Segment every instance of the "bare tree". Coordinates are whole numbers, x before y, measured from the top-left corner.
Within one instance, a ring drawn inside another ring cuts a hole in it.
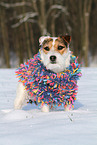
[[[87,68],[88,64],[88,60],[89,46],[89,21],[91,9],[92,0],[80,0],[79,3],[80,16],[81,26],[81,42],[83,54],[84,55],[85,65]]]
[[[4,61],[2,58],[2,63],[6,62],[6,66],[12,65],[12,61],[11,63],[9,63],[12,59],[10,59],[10,52],[12,52],[11,54],[13,55],[13,59],[19,58],[19,59],[20,60],[16,62],[22,63],[25,59],[29,58],[34,54],[38,52],[39,47],[37,39],[42,35],[51,35],[53,36],[68,33],[72,36],[71,47],[71,48],[74,52],[75,55],[79,55],[80,58],[83,58],[86,67],[89,63],[89,57],[91,55],[96,55],[97,40],[96,39],[96,27],[97,23],[96,19],[97,11],[97,5],[96,0],[73,0],[75,1],[69,0],[18,0],[12,1],[14,0],[0,0],[0,9],[1,13],[0,18],[0,43],[1,41],[0,49],[0,53],[3,59],[3,54],[4,56]],[[93,35],[89,35],[89,31],[94,34]],[[92,10],[91,8],[92,5]],[[91,17],[91,22],[90,20]],[[89,56],[88,55],[89,52]]]
[[[29,33],[28,23],[27,22],[23,23],[25,24],[26,38],[27,42],[26,40],[27,48],[28,58],[31,58],[32,57],[30,44]],[[26,10],[25,9],[25,5],[23,8],[23,11],[24,15]],[[22,1],[25,2],[24,0]]]
[[[35,23],[39,26],[41,34],[42,35],[47,35],[49,33],[47,29],[48,18],[51,17],[52,17],[52,22],[53,24],[55,20],[60,14],[61,13],[65,13],[63,14],[68,15],[68,13],[66,7],[63,7],[65,6],[54,4],[49,6],[51,7],[49,7],[47,12],[46,8],[46,1],[44,0],[40,0],[38,1],[40,5],[37,4],[37,0],[33,0],[30,2],[26,2],[23,0],[23,2],[19,2],[11,4],[6,3],[2,3],[0,4],[7,8],[14,7],[18,7],[26,5],[30,7],[32,7],[32,12],[26,12],[19,15],[14,16],[12,19],[18,19],[18,22],[12,26],[14,28],[19,26],[23,23],[26,22],[24,23],[28,22]],[[25,24],[26,29],[27,31],[27,24]],[[53,35],[55,35],[54,33]]]
[[[1,40],[3,40],[4,52],[6,64],[8,68],[10,68],[10,64],[9,51],[9,42],[8,35],[8,31],[6,23],[6,17],[4,9],[2,9],[0,10],[2,14],[1,15],[1,31],[3,39]]]

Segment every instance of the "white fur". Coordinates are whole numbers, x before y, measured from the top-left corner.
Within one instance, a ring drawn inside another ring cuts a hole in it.
[[[44,104],[42,108],[41,109],[42,112],[47,112],[45,113],[49,112],[49,105]]]
[[[41,50],[41,56],[42,62],[46,67],[46,68],[51,70],[56,73],[59,73],[65,70],[65,68],[69,66],[70,64],[70,52],[68,49],[67,53],[62,54],[64,55],[59,54],[61,53],[55,52],[52,50],[46,54]],[[55,55],[56,57],[56,63],[54,64],[53,65],[50,61],[50,57],[51,55]]]
[[[69,45],[67,49],[67,54],[65,51],[62,55],[56,51],[54,51],[55,39],[56,41],[57,37],[41,36],[39,40],[40,44],[41,45],[45,39],[52,38],[53,40],[52,47],[50,51],[46,54],[42,51],[44,50],[41,50],[41,56],[42,62],[46,67],[46,68],[51,70],[56,73],[59,73],[65,70],[65,68],[69,66],[70,64],[70,54],[71,54],[69,50]],[[52,64],[50,61],[50,57],[51,55],[55,55],[57,59],[56,60],[56,64]]]
[[[53,45],[51,50],[46,54],[41,50],[41,58],[43,63],[46,67],[46,68],[51,70],[56,73],[59,73],[65,70],[65,68],[69,66],[70,64],[70,55],[69,46],[66,54],[65,51],[62,55],[56,51],[54,51],[53,46],[54,48],[55,41],[57,38],[58,37],[43,36],[41,38],[40,36],[39,42],[41,46],[43,42],[43,41],[48,38],[52,38],[53,40]],[[25,88],[22,83],[19,83],[17,88],[17,92],[15,101],[14,102],[14,108],[17,109],[21,109],[28,95],[26,90],[25,89]],[[55,55],[56,57],[56,63],[54,64],[53,65],[50,61],[50,57],[51,55]],[[44,105],[41,110],[43,112],[49,112],[49,106],[45,105]],[[69,110],[67,106],[67,109],[64,110]]]
[[[71,111],[72,110],[72,106],[71,108],[69,104],[65,109],[65,111]]]
[[[25,88],[21,82],[19,82],[17,88],[16,97],[14,103],[14,108],[17,109],[21,109],[24,103],[24,102],[28,95],[27,90],[26,92]]]
[[[52,42],[56,41],[54,40],[58,38],[56,37],[44,36],[43,36],[39,38],[39,42],[41,46],[42,44],[45,39],[51,38],[55,41]]]

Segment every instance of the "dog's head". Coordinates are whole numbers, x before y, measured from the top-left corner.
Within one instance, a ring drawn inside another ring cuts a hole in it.
[[[65,70],[65,68],[69,66],[70,64],[70,57],[69,44],[71,40],[71,36],[66,35],[66,36],[55,37],[45,36],[40,37],[39,42],[41,46],[41,56],[42,62],[46,67],[47,69],[51,70],[56,73],[59,73]]]

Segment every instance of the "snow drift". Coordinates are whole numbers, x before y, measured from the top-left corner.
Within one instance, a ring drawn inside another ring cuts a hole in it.
[[[17,80],[15,77],[15,69],[0,69],[0,145],[54,145],[59,145],[59,144],[63,145],[67,144],[68,145],[76,145],[74,144],[81,145],[97,145],[97,68],[82,68],[82,73],[83,75],[81,79],[78,83],[79,87],[79,89],[76,102],[75,101],[75,106],[74,110],[68,112],[64,112],[64,111],[61,107],[48,113],[45,113],[41,112],[39,108],[30,104],[26,106],[21,110],[14,110],[13,108],[13,104],[16,93]]]

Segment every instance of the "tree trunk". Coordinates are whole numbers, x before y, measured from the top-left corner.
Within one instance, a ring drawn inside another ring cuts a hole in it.
[[[85,14],[85,35],[84,33],[85,37],[85,41],[84,45],[85,49],[84,47],[84,52],[85,64],[86,68],[89,64],[88,65],[88,60],[89,46],[89,14]]]
[[[19,59],[19,63],[20,65],[22,61],[23,63],[23,58],[21,58],[21,49],[20,51],[21,48],[19,39],[20,35],[18,35],[16,28],[14,31],[14,38],[13,38],[15,45],[14,44],[15,48],[16,57],[17,55]]]
[[[20,33],[18,41],[19,41],[19,56],[20,60],[19,58],[20,64],[23,63],[23,56],[24,52],[22,39],[22,33]],[[20,29],[20,32],[24,31],[23,30],[21,25],[19,29]]]
[[[3,8],[2,10],[1,21],[1,29],[3,42],[4,52],[6,64],[8,68],[10,68],[10,64],[9,51],[9,47],[8,36],[8,32],[7,27],[5,22],[6,20],[5,12]]]
[[[84,56],[85,66],[87,67],[89,65],[88,60],[89,46],[89,20],[90,16],[91,6],[92,0],[87,1],[89,0],[83,0],[85,1],[80,0],[79,4],[80,8],[80,12],[81,26],[81,40],[82,52],[82,56]]]
[[[56,13],[55,10],[53,13],[52,11],[52,15],[51,28],[51,33],[54,38],[56,34],[55,33],[55,17],[54,17]]]
[[[31,48],[29,37],[29,33],[28,24],[27,22],[24,23],[25,27],[26,36],[26,40],[27,48],[28,58],[31,58],[32,57]],[[25,13],[26,12],[25,7],[24,5],[23,7],[23,13]],[[24,0],[23,1],[24,3]]]
[[[53,16],[51,26],[51,32],[53,37],[55,37],[55,20]]]
[[[29,24],[30,31],[30,35],[31,45],[32,52],[33,54],[32,55],[37,53],[38,52],[38,48],[35,48],[34,41],[33,30],[31,24]]]
[[[46,18],[45,5],[45,0],[40,0],[40,7],[41,15],[39,17],[39,24],[41,32],[41,35],[47,35],[47,31]]]
[[[29,35],[28,24],[29,23],[25,22],[25,26],[26,36],[26,40],[27,48],[28,58],[31,58],[32,56],[31,48],[30,44]]]

